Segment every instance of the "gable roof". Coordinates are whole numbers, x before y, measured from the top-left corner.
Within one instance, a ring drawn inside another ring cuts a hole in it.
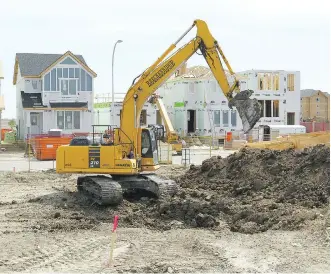
[[[97,76],[95,72],[89,68],[87,64],[82,55],[75,55],[69,51],[64,54],[51,54],[29,53],[16,53],[13,81],[14,86],[16,83],[18,70],[18,66],[20,68],[20,72],[23,77],[41,77],[42,74],[46,72],[61,59],[67,56],[71,57],[80,64],[95,77]]]
[[[310,97],[315,95],[319,92],[323,94],[324,96],[329,97],[330,95],[329,93],[320,91],[321,90],[308,89],[304,89],[300,91],[300,96],[303,97]]]
[[[301,98],[302,97],[310,97],[314,95],[318,92],[318,90],[310,89],[304,89],[300,91]]]

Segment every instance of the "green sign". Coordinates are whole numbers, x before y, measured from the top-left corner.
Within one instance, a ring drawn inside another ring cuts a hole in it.
[[[184,102],[175,102],[174,105],[174,107],[184,107],[185,106]]]
[[[102,103],[96,103],[94,104],[94,108],[110,108],[111,104],[111,102],[104,102]]]

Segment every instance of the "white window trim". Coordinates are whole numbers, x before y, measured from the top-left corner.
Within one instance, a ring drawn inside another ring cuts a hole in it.
[[[72,96],[72,97],[77,96],[79,91],[77,89],[78,86],[78,82],[79,78],[59,78],[59,83],[60,87],[58,92],[60,92],[61,96],[68,96],[68,97]],[[69,94],[69,80],[76,80],[76,93],[73,95],[74,94]],[[62,94],[62,80],[68,80],[68,94],[66,95]]]
[[[60,130],[66,131],[70,131],[81,130],[82,124],[82,111],[78,110],[57,110],[55,111],[56,129],[58,126],[58,112],[63,112],[64,118],[64,128]],[[79,125],[79,129],[74,129],[76,128],[69,129],[65,128],[65,112],[71,112],[72,123],[72,127],[74,127],[74,120],[73,122],[74,116],[74,112],[79,112],[80,114]]]

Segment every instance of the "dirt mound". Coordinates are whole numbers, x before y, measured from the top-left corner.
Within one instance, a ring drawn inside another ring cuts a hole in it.
[[[15,197],[15,203],[9,199],[4,199],[2,206],[15,207],[27,200],[31,207],[38,208],[38,220],[30,222],[33,230],[62,231],[78,229],[95,229],[100,222],[111,223],[115,214],[119,215],[121,224],[127,227],[145,227],[154,229],[167,230],[172,228],[201,227],[212,229],[222,229],[226,227],[233,231],[244,233],[254,233],[274,229],[280,229],[291,230],[298,229],[310,222],[327,225],[329,219],[330,163],[330,148],[322,145],[300,151],[292,150],[278,151],[251,149],[244,149],[225,158],[213,157],[203,162],[201,166],[192,165],[189,169],[171,166],[162,167],[157,173],[161,176],[175,179],[179,186],[179,190],[176,195],[165,200],[156,200],[152,198],[138,196],[134,199],[126,199],[117,207],[100,207],[78,193],[76,189],[76,175],[64,176],[54,173],[5,174],[0,180],[6,181],[13,180],[23,188],[25,195]],[[46,188],[44,195],[34,195],[35,189],[40,189],[41,184]],[[20,212],[13,212],[11,217],[30,219],[30,217],[20,216]]]
[[[307,220],[312,220],[320,217],[317,208],[324,207],[329,204],[330,178],[330,152],[329,147],[320,145],[300,151],[291,150],[281,151],[262,150],[252,149],[244,149],[224,159],[220,157],[213,157],[203,162],[201,166],[192,166],[184,175],[179,177],[177,181],[181,188],[178,194],[169,201],[160,202],[158,209],[161,218],[166,219],[170,218],[180,220],[191,226],[210,227],[218,226],[220,222],[226,223],[232,231],[247,233],[253,233],[270,229],[297,229]]]

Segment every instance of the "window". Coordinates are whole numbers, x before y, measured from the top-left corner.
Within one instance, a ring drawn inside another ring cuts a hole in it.
[[[214,120],[213,118],[214,122],[214,126],[215,126],[219,127],[220,125],[220,110],[214,110],[214,118],[213,116]]]
[[[287,77],[287,87],[288,91],[294,91],[294,74],[288,74]]]
[[[62,68],[57,68],[57,91],[61,90],[60,89],[60,85],[59,78],[62,78]]]
[[[222,113],[223,117],[223,126],[228,127],[229,125],[229,119],[228,110],[223,110],[223,115]]]
[[[217,90],[216,82],[214,81],[213,81],[209,84],[211,84],[211,90],[214,92],[218,91]]]
[[[80,69],[79,68],[75,68],[75,78],[78,79],[78,84],[77,82],[78,86],[77,84],[77,90],[80,91],[81,90],[80,87],[81,83],[80,76]]]
[[[273,103],[273,117],[279,117],[279,100],[274,100]]]
[[[190,94],[194,94],[195,90],[194,91],[195,86],[193,82],[190,82],[189,85],[189,92]]]
[[[237,125],[237,112],[236,110],[232,110],[231,113],[231,125],[232,127],[236,127]]]
[[[144,157],[148,156],[145,154],[147,154],[151,147],[151,144],[148,132],[145,130],[143,130],[141,135],[142,141],[141,139],[142,156]]]
[[[44,80],[44,91],[61,91],[62,95],[75,95],[79,91],[92,91],[93,83],[92,76],[88,74],[85,70],[78,68],[55,68],[45,75]]]
[[[261,104],[262,108],[261,113],[261,117],[279,117],[279,100],[259,100],[258,102]]]
[[[146,110],[142,110],[141,112],[140,119],[140,125],[143,126],[147,124],[147,115]]]
[[[69,68],[69,78],[74,78],[74,68]]]
[[[86,82],[85,77],[86,79],[85,74],[86,76],[85,70],[81,69],[81,91],[86,91],[86,84],[85,84]]]
[[[316,101],[319,102],[319,98],[316,98]]]
[[[92,91],[92,77],[88,74],[86,74],[86,90],[88,91]]]
[[[44,82],[45,87],[44,85],[44,91],[50,91],[50,73],[47,73],[44,78],[45,78],[44,81]]]
[[[33,89],[37,89],[38,87],[38,82],[36,80],[32,80],[32,87]]]
[[[56,69],[52,69],[51,72],[51,91],[56,91],[56,80],[57,82],[56,75]]]
[[[61,93],[63,95],[76,95],[77,91],[77,85],[78,79],[60,79]]]
[[[63,68],[63,78],[68,78],[68,68]]]
[[[57,128],[67,130],[76,129],[80,129],[80,111],[57,111]]]
[[[258,73],[258,90],[279,90],[279,74],[277,73]]]
[[[272,117],[271,104],[272,101],[270,100],[265,100],[265,111],[266,109],[265,113],[265,117]]]

